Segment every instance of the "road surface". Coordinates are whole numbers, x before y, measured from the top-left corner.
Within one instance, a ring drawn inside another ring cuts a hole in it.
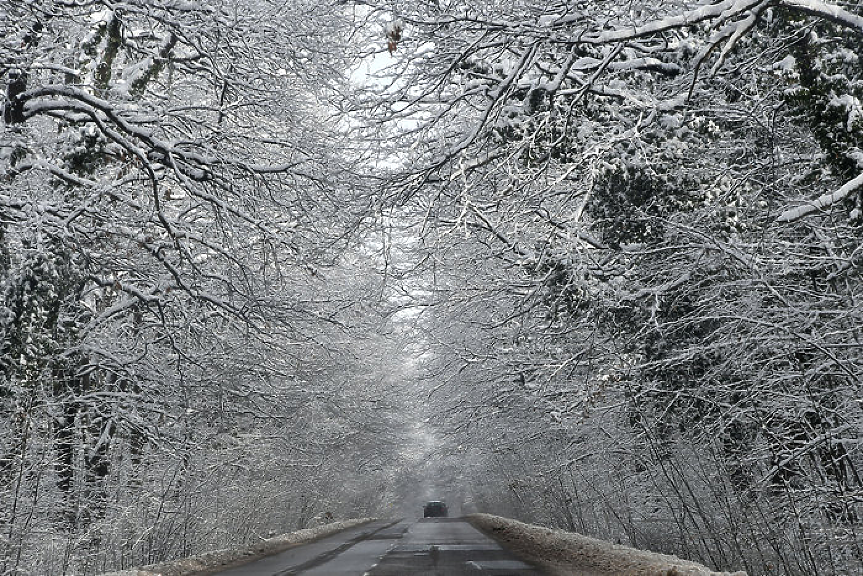
[[[485,575],[504,576],[540,576],[543,572],[519,560],[466,522],[457,518],[431,518],[422,520],[380,521],[349,529],[311,543],[295,547],[280,553],[217,573],[220,576],[402,576],[408,575],[439,576]]]

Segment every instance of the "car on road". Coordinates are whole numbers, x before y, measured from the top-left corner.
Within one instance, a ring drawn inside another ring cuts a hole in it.
[[[447,505],[441,501],[428,501],[424,506],[424,518],[435,517],[448,517],[448,512]]]

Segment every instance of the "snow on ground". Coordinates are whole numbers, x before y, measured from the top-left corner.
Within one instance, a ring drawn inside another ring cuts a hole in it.
[[[285,550],[294,545],[306,543],[373,520],[372,518],[365,518],[340,521],[277,536],[262,541],[244,548],[216,550],[187,558],[105,574],[101,576],[185,576],[195,574],[205,574],[245,560],[271,555]]]
[[[746,576],[746,572],[715,572],[700,564],[675,557],[614,544],[575,533],[549,529],[487,514],[473,514],[466,517],[474,526],[490,535],[510,550],[548,571],[552,576]]]

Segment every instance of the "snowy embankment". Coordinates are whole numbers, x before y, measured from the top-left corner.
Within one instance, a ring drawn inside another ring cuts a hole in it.
[[[242,563],[242,561],[273,554],[286,550],[292,546],[309,542],[361,524],[372,522],[373,518],[366,518],[340,521],[280,535],[243,548],[217,550],[186,558],[105,574],[101,576],[189,576],[199,574],[206,574],[220,568]]]
[[[472,514],[466,518],[477,528],[487,533],[509,549],[548,571],[552,576],[746,576],[746,572],[715,572],[700,564],[671,556],[614,544],[574,533],[550,529],[488,514]]]

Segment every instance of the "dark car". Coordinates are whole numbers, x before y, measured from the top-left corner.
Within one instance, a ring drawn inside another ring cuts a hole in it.
[[[426,503],[424,507],[424,517],[448,517],[448,512],[447,505],[441,501],[431,501]]]

